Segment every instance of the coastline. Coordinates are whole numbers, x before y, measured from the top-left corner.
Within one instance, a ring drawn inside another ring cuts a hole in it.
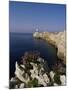
[[[39,39],[43,39],[45,42],[45,40],[50,44],[54,46],[57,50],[57,54],[58,58],[62,60],[65,65],[66,63],[66,50],[65,52],[66,49],[65,42],[66,44],[65,39],[65,31],[63,32],[53,32],[55,33],[47,32],[40,32],[42,33],[38,32],[35,32],[33,35],[34,38]]]
[[[44,61],[44,58],[40,57],[40,52],[33,52],[35,51],[27,52],[29,51],[25,52],[23,56],[21,58],[20,63],[16,61],[15,66],[15,73],[14,71],[15,76],[10,79],[10,89],[15,88],[15,89],[18,88],[27,88],[36,87],[40,87],[55,86],[65,86],[66,84],[66,68],[62,62],[63,60],[60,61],[60,59],[56,61],[58,62],[55,64],[54,65],[51,70],[48,65],[46,58]],[[35,36],[33,36],[34,38],[41,39],[48,41],[49,43],[55,47],[56,47],[58,53],[58,49],[55,43],[54,44],[54,40],[53,43],[51,39],[50,40],[51,35],[50,35],[51,33],[46,33],[45,32],[43,36],[43,33],[39,34],[41,33],[37,33],[37,37]],[[52,36],[56,34],[53,33],[52,32]],[[44,36],[44,35],[46,34],[45,38],[46,37],[45,39]]]

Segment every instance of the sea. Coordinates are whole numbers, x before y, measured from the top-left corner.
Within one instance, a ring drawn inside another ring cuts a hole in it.
[[[15,68],[15,62],[21,60],[21,58],[24,54],[25,52],[32,51],[36,51],[40,52],[40,55],[43,59],[44,57],[44,61],[45,59],[48,63],[48,65],[51,69],[51,66],[55,63],[56,63],[57,59],[57,55],[56,51],[57,53],[56,48],[53,47],[55,46],[50,45],[48,42],[41,39],[38,39],[34,38],[32,33],[10,33],[9,37],[10,35],[9,44],[9,50],[10,50],[9,54],[10,52],[9,56],[10,60],[9,61],[9,66],[10,70],[9,68],[10,76],[10,78],[14,76]]]

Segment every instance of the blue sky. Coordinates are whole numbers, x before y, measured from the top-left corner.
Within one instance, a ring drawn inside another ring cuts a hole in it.
[[[61,31],[65,30],[66,26],[65,24],[66,20],[65,22],[66,17],[66,13],[65,10],[66,12],[66,7],[65,5],[55,4],[48,4],[44,3],[46,4],[40,3],[34,3],[22,2],[10,1],[9,4],[9,26],[10,32],[19,32],[26,33],[30,32],[28,33],[33,33],[36,29],[37,28],[38,28],[40,32],[47,31],[53,31],[51,32],[56,31]]]

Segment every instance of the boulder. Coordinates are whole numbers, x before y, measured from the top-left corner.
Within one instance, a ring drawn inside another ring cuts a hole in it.
[[[61,83],[62,86],[66,85],[66,79],[65,75],[60,75],[60,79]]]

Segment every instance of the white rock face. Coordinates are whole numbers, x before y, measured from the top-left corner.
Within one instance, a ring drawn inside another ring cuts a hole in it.
[[[31,63],[33,67],[33,68],[34,69],[30,70],[32,79],[33,78],[36,78],[38,81],[38,83],[44,85],[42,86],[47,86],[47,85],[50,81],[46,73],[42,75],[41,72],[41,70],[44,70],[42,67],[39,71],[38,68],[37,64]]]
[[[60,59],[64,60],[64,64],[66,62],[65,58],[66,60],[65,56],[66,58],[66,44],[65,40],[66,42],[65,37],[65,31],[63,32],[59,32],[56,36],[56,45],[58,49],[58,50],[57,54]]]
[[[66,79],[65,75],[60,75],[60,79],[61,83],[62,86],[66,85]]]
[[[15,82],[16,81],[12,76],[11,81],[11,82]]]
[[[40,56],[37,60],[37,61],[42,62],[40,61],[44,62],[44,58],[43,60]]]
[[[45,82],[47,83],[51,82],[50,81],[46,73],[43,75],[43,77]]]
[[[30,64],[34,67],[32,68],[34,69],[30,70],[31,74],[31,76],[33,79],[37,76],[38,76],[37,64],[32,63]]]
[[[21,67],[25,69],[25,66],[24,65],[20,65]]]
[[[47,86],[47,84],[44,80],[44,78],[40,75],[41,76],[36,76],[34,77],[38,80],[38,84],[42,84],[43,86]]]
[[[23,82],[27,83],[29,80],[29,78],[27,74],[26,73],[26,78],[23,77],[24,71],[25,70],[21,70],[18,65],[16,61],[16,67],[15,74],[17,78]]]
[[[52,71],[50,71],[50,76],[52,80],[53,81],[54,81],[54,77],[55,73]]]

